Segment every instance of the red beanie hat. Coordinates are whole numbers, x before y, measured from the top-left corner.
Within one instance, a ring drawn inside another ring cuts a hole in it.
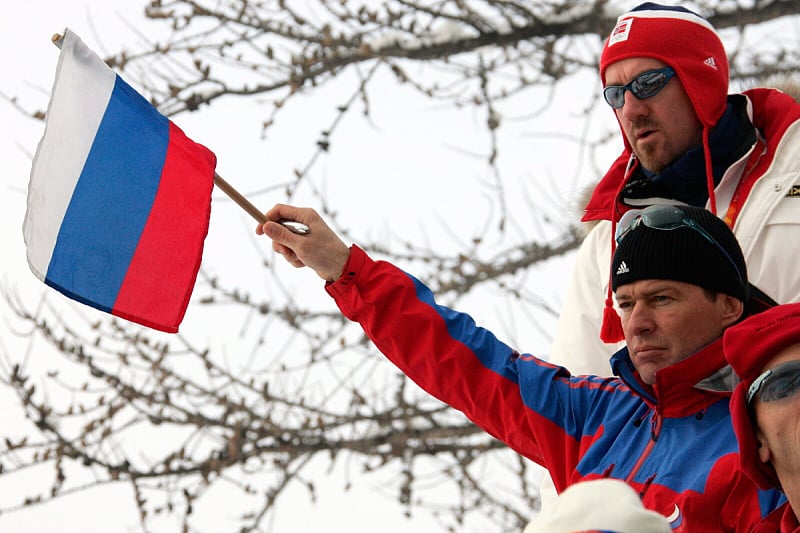
[[[758,455],[758,444],[755,437],[755,428],[752,422],[746,400],[748,390],[755,379],[761,374],[764,367],[781,351],[800,342],[800,303],[795,303],[777,306],[752,316],[725,331],[723,341],[723,346],[726,358],[742,382],[734,390],[730,406],[732,419],[740,450],[740,468],[762,488],[780,487],[776,473],[770,464],[762,462]]]
[[[624,59],[636,57],[648,57],[657,59],[674,69],[688,96],[701,123],[707,127],[713,127],[725,111],[729,81],[729,66],[724,46],[712,25],[705,19],[693,12],[681,7],[666,6],[647,2],[620,16],[611,34],[605,43],[600,59],[600,73],[602,84],[606,84],[605,73],[609,65]]]

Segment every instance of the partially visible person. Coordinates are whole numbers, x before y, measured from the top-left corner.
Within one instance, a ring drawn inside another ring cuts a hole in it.
[[[608,359],[622,344],[611,310],[609,270],[613,251],[614,226],[625,212],[658,203],[705,207],[724,220],[737,236],[746,260],[750,281],[779,303],[800,301],[800,269],[794,266],[800,252],[800,174],[800,104],[790,95],[775,89],[757,88],[729,95],[729,65],[724,46],[710,22],[686,8],[647,2],[620,16],[603,47],[598,65],[605,98],[620,125],[624,150],[595,187],[581,220],[594,224],[577,254],[574,274],[567,289],[549,358],[579,374],[611,375]]]
[[[780,515],[780,533],[800,533],[800,416],[800,303],[782,305],[750,318],[731,328],[724,334],[724,349],[727,359],[741,380],[732,397],[731,410],[734,429],[740,446],[740,468],[762,488],[779,488],[788,497],[788,503],[774,512]],[[776,531],[771,520],[761,531],[772,533]]]
[[[625,482],[614,479],[598,479],[577,483],[567,488],[549,507],[545,509],[525,528],[523,533],[566,533],[598,531],[620,533],[671,533],[671,528],[666,517],[656,512],[645,509],[637,493]]]
[[[345,316],[358,323],[381,352],[428,393],[464,413],[473,422],[517,452],[547,468],[560,492],[578,482],[601,478],[621,479],[641,495],[644,507],[668,517],[674,532],[747,531],[785,500],[777,490],[762,491],[735,466],[738,458],[728,404],[732,384],[722,349],[722,332],[754,310],[743,255],[730,228],[707,210],[695,207],[653,206],[630,218],[620,229],[612,270],[612,288],[618,302],[627,344],[611,360],[618,378],[571,375],[568,370],[507,346],[465,314],[438,305],[431,291],[420,281],[387,262],[373,260],[358,246],[347,247],[314,210],[278,205],[265,214],[269,221],[257,228],[294,267],[308,266],[327,282],[325,287]],[[289,218],[308,225],[311,233],[298,236],[274,221]]]

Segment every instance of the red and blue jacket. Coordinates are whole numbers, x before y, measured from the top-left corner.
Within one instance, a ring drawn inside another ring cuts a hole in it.
[[[752,530],[751,533],[800,533],[800,524],[788,500],[783,506],[777,509],[766,518],[762,524]]]
[[[730,392],[715,392],[697,386],[726,365],[720,339],[683,361],[657,372],[655,385],[649,387],[638,378],[625,348],[611,359],[617,378],[570,375],[568,370],[510,348],[485,329],[478,327],[470,316],[436,304],[432,292],[418,280],[389,263],[373,260],[355,245],[341,279],[326,286],[345,317],[359,323],[378,349],[412,380],[436,398],[463,412],[471,421],[524,456],[548,468],[558,492],[581,480],[608,477],[625,480],[639,492],[646,507],[667,516],[676,532],[750,531],[787,500],[776,490],[761,491],[737,469],[737,443],[732,427],[728,404]]]

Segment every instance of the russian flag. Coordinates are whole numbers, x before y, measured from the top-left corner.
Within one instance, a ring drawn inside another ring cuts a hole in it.
[[[161,331],[176,332],[187,307],[201,262],[203,245],[208,229],[216,157],[210,150],[188,138],[183,132],[126,83],[68,28],[63,38],[56,76],[46,117],[45,131],[33,159],[23,231],[30,268],[39,279],[71,298],[117,316]]]

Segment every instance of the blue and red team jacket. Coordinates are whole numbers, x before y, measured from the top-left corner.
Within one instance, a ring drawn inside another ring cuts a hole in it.
[[[640,493],[645,506],[668,517],[675,532],[758,531],[779,530],[780,515],[772,512],[787,501],[778,490],[761,491],[737,467],[737,443],[731,424],[728,404],[729,392],[711,392],[695,385],[725,366],[721,339],[683,361],[657,372],[655,385],[645,385],[636,374],[625,348],[611,359],[617,378],[570,375],[568,370],[510,348],[485,329],[478,327],[470,316],[436,304],[432,292],[418,280],[389,263],[371,260],[363,250],[353,245],[350,258],[341,278],[325,287],[346,317],[359,323],[378,349],[412,380],[436,398],[463,412],[476,425],[549,471],[559,492],[577,481],[608,477],[624,480]]]

